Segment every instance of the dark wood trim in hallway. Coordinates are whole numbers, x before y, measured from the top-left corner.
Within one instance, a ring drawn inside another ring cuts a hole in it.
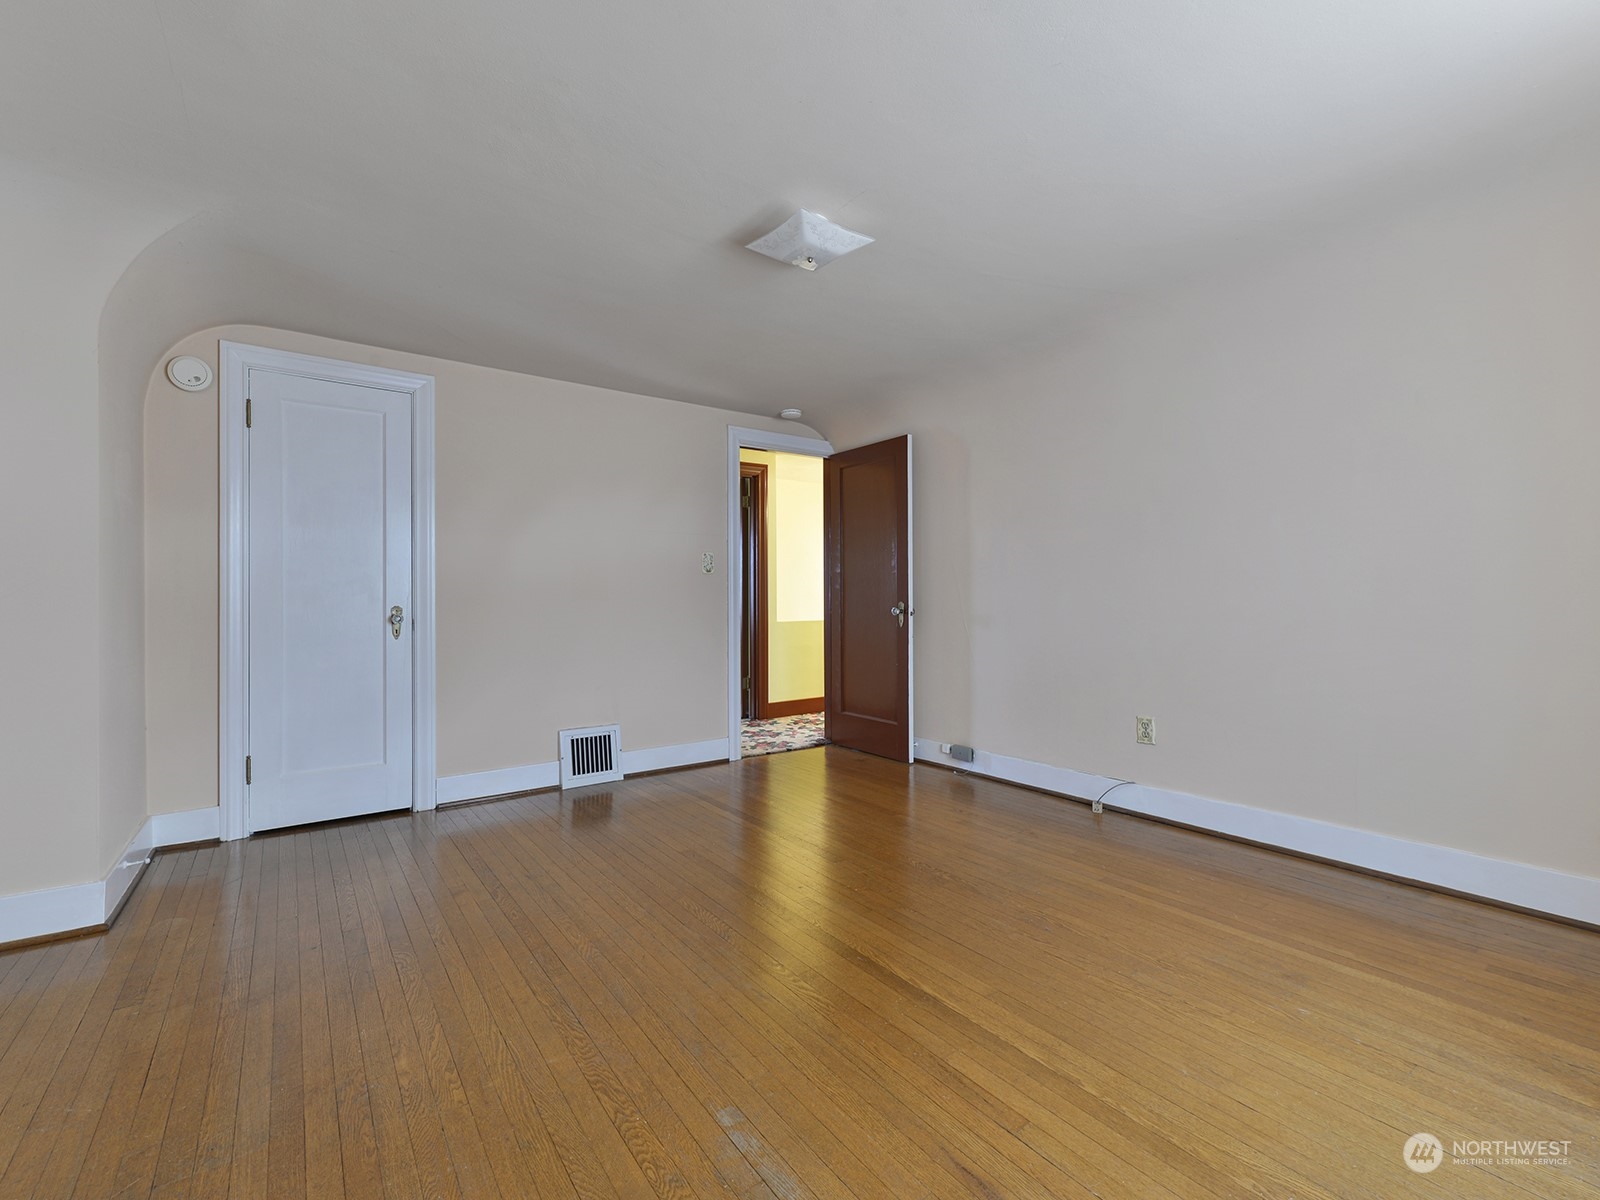
[[[1526,916],[985,781],[828,748],[426,814],[399,814],[158,856],[109,934],[0,954],[0,1197],[653,1197],[1090,1197],[1577,1196],[1600,1191],[1600,934]],[[1453,1139],[1571,1139],[1567,1166],[1445,1164],[1426,1177],[1403,1166],[1401,1145],[1420,1130]]]

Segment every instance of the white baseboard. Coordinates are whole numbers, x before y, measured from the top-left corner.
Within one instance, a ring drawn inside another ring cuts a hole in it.
[[[105,922],[106,885],[104,879],[94,882],[42,890],[0,897],[0,945],[18,941],[99,926]]]
[[[154,837],[153,846],[160,847],[182,845],[219,839],[221,830],[221,813],[220,806],[158,815],[149,818]]]
[[[544,789],[557,786],[560,780],[559,761],[439,778],[436,783],[436,804],[441,806],[452,803]]]
[[[1107,793],[1105,807],[1144,815],[1562,917],[1600,925],[1600,880],[1315,820],[980,751],[972,763],[959,762],[941,751],[938,740],[918,738],[915,743],[916,758],[1071,797],[1090,800]]]
[[[220,828],[220,809],[212,808],[148,817],[133,836],[123,853],[102,879],[91,882],[0,897],[0,944],[104,926],[117,912],[155,850],[164,846],[215,839]]]
[[[621,755],[621,764],[626,775],[728,760],[730,740],[723,738],[700,742],[637,750],[624,750]]]
[[[436,785],[436,803],[442,805],[556,787],[560,781],[559,762],[554,761],[440,778]],[[620,761],[625,775],[726,760],[729,752],[728,738],[653,748],[621,751]]]

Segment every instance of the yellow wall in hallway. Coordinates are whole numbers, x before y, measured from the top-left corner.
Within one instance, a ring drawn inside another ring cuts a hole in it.
[[[824,685],[821,459],[809,456],[743,449],[740,460],[768,466],[766,517],[767,532],[768,642],[768,702],[822,697]]]

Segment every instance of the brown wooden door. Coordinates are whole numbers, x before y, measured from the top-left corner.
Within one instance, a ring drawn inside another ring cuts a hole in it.
[[[832,743],[903,761],[912,761],[912,680],[910,440],[907,436],[829,456],[824,463],[824,549],[825,553],[826,735]]]
[[[742,553],[741,558],[741,720],[760,718],[767,701],[767,637],[765,534],[766,470],[765,464],[740,463],[740,484]]]

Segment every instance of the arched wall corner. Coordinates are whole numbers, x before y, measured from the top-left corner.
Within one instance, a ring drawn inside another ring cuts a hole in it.
[[[118,542],[123,519],[138,523],[139,409],[126,405],[139,381],[125,377],[120,386],[100,329],[108,300],[132,262],[185,214],[158,197],[99,187],[6,156],[0,159],[0,380],[0,549],[12,587],[0,589],[0,621],[15,634],[7,647],[6,687],[0,695],[0,817],[8,834],[0,843],[0,899],[84,886],[102,900],[108,863],[113,869],[141,820],[144,788],[139,763],[138,645],[126,642],[139,623],[119,607],[138,604],[138,548]],[[0,941],[37,932],[26,899],[18,926],[13,905],[0,912]]]
[[[103,787],[102,858],[116,854],[148,814],[169,814],[186,801],[152,791],[152,781],[172,777],[167,765],[151,771],[151,747],[182,747],[160,723],[172,706],[161,693],[167,677],[147,670],[151,623],[159,630],[175,618],[215,622],[215,611],[191,615],[180,598],[157,594],[153,610],[147,576],[150,554],[158,556],[157,578],[165,578],[173,546],[166,542],[150,547],[151,507],[171,499],[164,492],[152,496],[146,475],[146,456],[171,450],[163,442],[205,426],[174,419],[173,408],[154,409],[152,396],[188,405],[216,405],[216,385],[200,394],[180,393],[163,379],[164,363],[178,346],[202,331],[241,326],[302,330],[376,344],[395,338],[423,340],[431,324],[378,298],[253,247],[249,231],[262,215],[238,208],[191,214],[156,231],[128,261],[104,300],[98,323],[100,497],[98,551],[102,579],[98,623],[102,670],[98,711]],[[462,351],[451,338],[434,333],[431,341],[438,352]],[[201,757],[200,769],[214,774],[214,747]],[[156,512],[156,525],[169,515],[180,521],[193,518],[163,510]],[[214,570],[214,562],[185,565],[189,572]],[[202,453],[214,458],[214,444]]]

